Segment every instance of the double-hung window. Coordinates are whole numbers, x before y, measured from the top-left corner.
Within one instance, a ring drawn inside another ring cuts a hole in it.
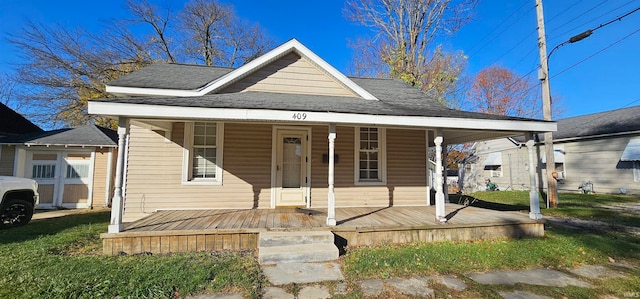
[[[355,133],[355,155],[356,159],[355,166],[355,180],[356,184],[384,184],[386,181],[386,156],[385,149],[386,137],[385,130],[381,128],[371,127],[357,127]]]
[[[222,155],[223,127],[222,123],[210,122],[194,122],[185,124],[185,136],[183,180],[185,183],[204,184],[222,184]]]

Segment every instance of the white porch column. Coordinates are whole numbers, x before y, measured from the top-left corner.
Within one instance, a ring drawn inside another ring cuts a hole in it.
[[[445,203],[450,203],[449,197],[448,186],[448,180],[447,169],[448,171],[447,164],[447,158],[448,152],[446,143],[445,145],[444,143],[442,147],[443,167],[443,190]]]
[[[435,156],[436,160],[435,171],[436,180],[435,184],[436,190],[436,198],[435,202],[436,206],[436,220],[442,223],[447,222],[445,211],[445,198],[443,190],[443,169],[442,148],[443,138],[441,129],[436,129],[436,135],[434,141],[436,149],[436,153]]]
[[[326,222],[328,226],[336,226],[335,211],[335,205],[334,182],[335,163],[334,159],[336,132],[336,124],[330,124],[329,129],[329,133],[328,137],[329,143],[329,150],[328,157],[329,161],[328,170],[328,195],[327,216],[327,220]]]
[[[117,233],[122,231],[122,219],[124,210],[123,191],[122,185],[123,186],[125,155],[125,144],[129,131],[128,118],[120,117],[118,121],[118,127],[117,131],[118,135],[118,153],[116,163],[115,188],[112,203],[111,217],[110,224],[108,227],[108,233]]]
[[[527,140],[526,145],[528,150],[529,162],[530,193],[530,210],[529,217],[532,219],[542,219],[542,216],[540,212],[540,207],[539,200],[536,183],[536,170],[534,156],[534,145],[533,134],[527,134]]]

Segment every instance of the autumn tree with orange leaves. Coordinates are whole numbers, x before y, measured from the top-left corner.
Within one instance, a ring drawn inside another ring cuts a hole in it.
[[[534,86],[528,79],[522,78],[512,71],[506,68],[498,66],[490,66],[480,71],[475,77],[468,95],[467,102],[468,110],[492,114],[534,118],[541,116],[541,109]]]

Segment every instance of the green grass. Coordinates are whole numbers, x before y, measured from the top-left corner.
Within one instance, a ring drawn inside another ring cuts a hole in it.
[[[464,280],[470,287],[462,292],[453,292],[445,288],[435,287],[437,297],[462,298],[500,298],[496,291],[526,291],[555,298],[593,298],[597,295],[615,295],[623,298],[625,293],[640,293],[640,238],[615,234],[588,234],[557,228],[547,231],[546,237],[516,240],[510,239],[487,241],[424,243],[397,245],[383,245],[372,248],[352,248],[342,259],[343,271],[348,281],[357,281],[365,279],[382,279],[396,277],[410,277],[443,274],[453,275]],[[564,271],[583,265],[610,265],[610,258],[631,266],[633,269],[617,268],[626,277],[588,281],[597,287],[591,289],[576,287],[559,288],[528,285],[504,286],[479,284],[465,277],[467,273],[503,270],[516,270],[540,268],[549,268]]]
[[[541,213],[544,215],[572,217],[586,220],[607,222],[612,225],[623,225],[636,227],[640,227],[640,215],[628,212],[604,208],[605,205],[609,205],[639,202],[640,198],[632,196],[619,195],[599,194],[560,193],[558,197],[558,208],[554,209],[546,209],[546,204],[540,196]],[[529,193],[526,191],[502,191],[498,192],[478,192],[468,195],[480,200],[475,206],[490,208],[501,210],[519,210],[528,211],[529,207]]]
[[[464,292],[454,292],[435,286],[436,297],[463,298],[500,298],[496,291],[526,291],[555,298],[592,298],[605,295],[613,295],[621,298],[640,293],[640,238],[614,231],[610,232],[574,230],[555,227],[546,229],[545,238],[509,239],[485,241],[422,243],[399,245],[382,245],[371,248],[351,248],[342,260],[343,271],[348,281],[447,274],[459,277],[470,286]],[[625,277],[589,281],[595,288],[567,287],[563,288],[526,285],[506,286],[482,285],[465,278],[466,273],[502,270],[514,270],[540,268],[550,268],[562,271],[588,264],[611,266],[610,259],[630,265],[633,269],[617,268]],[[583,194],[559,194],[560,209],[542,209],[544,215],[567,216],[591,220],[595,219],[615,224],[638,226],[638,215],[599,208],[599,206],[618,203],[637,202],[638,198],[626,196]],[[529,193],[520,191],[481,192],[470,195],[480,200],[473,205],[505,211],[529,211]]]
[[[433,285],[437,298],[500,298],[496,292],[520,290],[556,298],[590,298],[607,295],[623,298],[640,293],[640,238],[618,232],[573,230],[555,227],[547,229],[545,238],[509,239],[486,241],[423,243],[399,245],[384,244],[368,248],[348,248],[347,254],[340,259],[348,287],[354,292],[341,298],[363,298],[356,284],[362,279],[425,276],[439,274],[451,274],[463,280],[469,285],[465,291],[457,292]],[[268,286],[252,253],[197,253],[164,255],[102,256],[99,234],[106,231],[109,218],[109,212],[90,212],[53,219],[35,221],[24,227],[0,231],[0,298],[173,298],[202,293],[219,292],[239,292],[254,298],[260,297],[261,287]],[[587,264],[610,266],[611,259],[633,266],[629,269],[617,268],[626,277],[595,280],[588,280],[595,288],[567,287],[563,288],[526,285],[507,286],[481,285],[465,277],[467,273],[511,269],[553,268],[561,271]],[[597,208],[601,205],[630,202],[639,199],[625,196],[582,194],[560,194],[558,209],[543,209],[543,214],[586,218],[593,217],[613,223],[637,224],[637,215],[627,215],[623,212]],[[473,193],[480,201],[474,204],[502,210],[528,211],[528,192],[502,192]],[[400,294],[386,292],[382,297],[406,298]],[[284,287],[292,290],[300,289],[298,284]]]
[[[251,297],[257,297],[261,286],[264,280],[253,255],[246,253],[207,253],[175,254],[162,256],[148,255],[122,256],[109,257],[100,255],[101,249],[100,233],[105,232],[109,217],[109,212],[94,212],[32,222],[24,227],[0,231],[0,298],[169,298],[209,291],[240,291]]]

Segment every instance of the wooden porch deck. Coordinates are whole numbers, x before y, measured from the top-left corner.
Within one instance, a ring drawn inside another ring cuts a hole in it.
[[[190,251],[209,251],[257,249],[260,232],[277,230],[284,231],[331,230],[336,236],[336,242],[341,246],[356,246],[376,244],[381,242],[400,243],[423,241],[486,239],[506,237],[542,236],[544,232],[544,222],[529,219],[525,214],[512,212],[502,212],[453,204],[446,204],[448,222],[444,224],[436,223],[435,206],[336,208],[336,227],[326,226],[326,209],[306,209],[296,208],[274,209],[224,210],[181,210],[159,211],[140,220],[127,224],[123,232],[115,234],[102,234],[104,253],[111,255],[123,252],[133,254],[146,252],[159,253]]]

